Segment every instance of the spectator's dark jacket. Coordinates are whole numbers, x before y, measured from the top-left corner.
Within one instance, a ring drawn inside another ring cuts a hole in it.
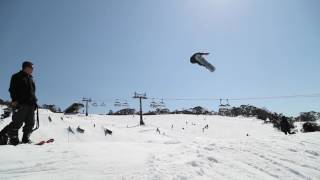
[[[285,132],[290,130],[290,124],[287,119],[283,119],[282,121],[281,119],[280,126],[282,131]]]
[[[21,105],[35,105],[35,107],[37,103],[37,99],[35,93],[36,88],[33,79],[33,77],[22,71],[20,71],[12,76],[10,84],[9,93],[10,91],[11,98],[13,102],[16,101]]]

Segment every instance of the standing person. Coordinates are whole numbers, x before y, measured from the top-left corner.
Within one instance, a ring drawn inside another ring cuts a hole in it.
[[[287,136],[287,134],[291,134],[290,129],[291,129],[290,124],[288,121],[287,117],[283,116],[281,122],[280,123],[281,131],[283,131]]]
[[[32,74],[33,72],[33,63],[28,61],[22,63],[22,70],[12,76],[9,90],[12,101],[11,105],[13,110],[12,120],[10,124],[5,127],[0,133],[0,136],[5,136],[9,138],[9,144],[14,145],[20,144],[18,133],[24,122],[22,143],[31,143],[30,136],[33,131],[33,129],[35,122],[34,115],[35,117],[35,110],[37,107],[37,99],[35,93],[36,88],[34,83]]]

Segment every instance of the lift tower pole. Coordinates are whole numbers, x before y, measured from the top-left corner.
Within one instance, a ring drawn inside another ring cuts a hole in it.
[[[82,101],[86,103],[86,107],[85,105],[86,109],[86,116],[88,116],[88,106],[89,108],[88,103],[93,101],[92,100],[91,98],[83,98]]]
[[[141,126],[146,124],[143,122],[142,106],[142,99],[147,99],[146,94],[147,93],[141,94],[139,94],[135,92],[134,95],[134,97],[132,98],[139,99],[140,105],[140,114],[139,112],[140,116],[140,124]]]

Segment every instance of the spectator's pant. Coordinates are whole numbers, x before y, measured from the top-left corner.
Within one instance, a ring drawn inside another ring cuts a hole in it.
[[[24,122],[23,132],[26,134],[31,134],[35,123],[35,117],[34,119],[35,113],[35,107],[30,105],[20,105],[15,109],[13,110],[12,121],[12,122],[3,129],[2,132],[7,132],[9,136],[17,136],[19,130],[22,126]]]

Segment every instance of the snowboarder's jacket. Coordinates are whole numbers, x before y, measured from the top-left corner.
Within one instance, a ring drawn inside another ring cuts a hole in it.
[[[35,91],[36,89],[35,84],[33,80],[33,77],[22,71],[20,71],[12,76],[10,84],[9,93],[10,91],[11,98],[13,102],[17,101],[19,105],[27,105],[36,106],[37,102],[37,99],[35,95]]]

